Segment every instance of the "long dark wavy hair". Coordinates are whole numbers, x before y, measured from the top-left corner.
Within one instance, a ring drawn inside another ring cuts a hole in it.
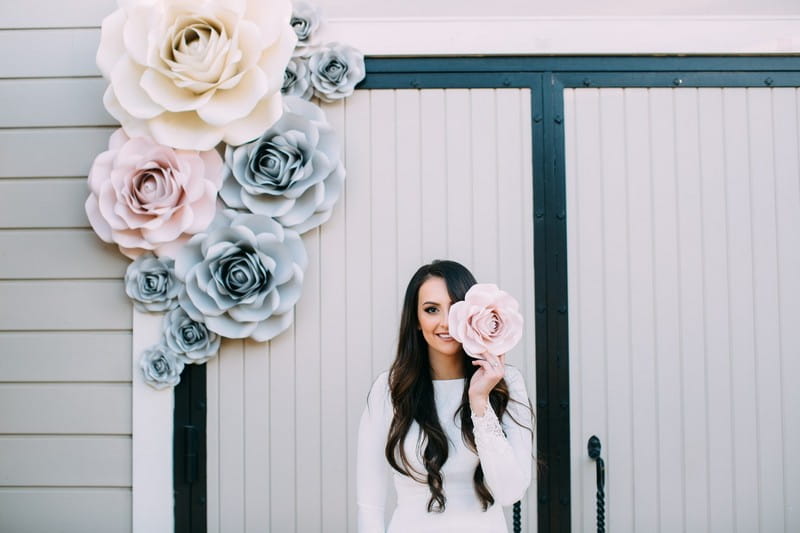
[[[446,504],[441,469],[448,457],[448,440],[437,415],[427,344],[419,327],[418,312],[419,289],[424,282],[434,276],[444,279],[452,303],[463,300],[467,290],[477,282],[468,269],[454,261],[440,260],[420,267],[410,281],[405,294],[400,326],[397,354],[389,372],[389,385],[394,412],[388,435],[385,453],[388,462],[395,470],[420,482],[427,482],[431,495],[427,507],[428,511],[444,512]],[[477,368],[470,363],[471,359],[462,351],[462,364],[465,379],[461,403],[455,415],[460,419],[462,437],[467,447],[477,454],[468,395],[470,380]],[[420,428],[419,443],[424,439],[427,443],[422,456],[425,473],[416,471],[409,462],[403,443],[413,422],[417,422]],[[501,380],[490,393],[490,403],[498,418],[502,417],[509,401],[509,392],[505,380]],[[474,488],[484,511],[495,502],[485,482],[482,468],[479,463],[473,475]]]

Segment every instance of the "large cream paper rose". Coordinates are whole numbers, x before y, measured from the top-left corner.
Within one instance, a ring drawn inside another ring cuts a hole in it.
[[[498,356],[506,353],[514,347],[522,337],[523,318],[519,311],[518,302],[510,295],[493,284],[475,284],[466,292],[464,300],[453,304],[449,312],[449,331],[451,336],[463,345],[465,352],[470,356],[479,358],[488,353]]]
[[[149,250],[159,255],[174,256],[178,248],[194,234],[206,230],[216,214],[216,197],[222,182],[223,158],[215,151],[174,150],[170,147],[157,144],[152,139],[144,137],[129,139],[122,129],[117,129],[109,141],[109,150],[98,155],[91,168],[88,178],[90,194],[85,203],[85,209],[90,223],[97,234],[103,241],[116,243],[126,256],[134,258]]]
[[[277,121],[282,112],[281,89],[285,69],[298,39],[290,23],[292,8],[290,0],[119,0],[119,9],[104,19],[97,57],[98,68],[111,83],[104,96],[104,105],[130,136],[149,136],[162,144],[182,149],[209,150],[222,141],[234,146],[252,140]]]

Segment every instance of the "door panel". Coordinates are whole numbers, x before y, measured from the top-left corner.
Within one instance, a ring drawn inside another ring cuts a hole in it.
[[[800,270],[800,171],[798,167],[798,91],[793,88],[701,88],[617,89],[566,89],[564,93],[568,231],[572,494],[572,519],[575,532],[595,529],[594,466],[586,455],[586,442],[593,433],[601,438],[607,469],[607,525],[611,531],[797,531],[800,525],[800,462],[789,453],[800,445],[800,396],[790,377],[800,372],[800,285],[797,274]]]
[[[342,136],[347,176],[345,195],[327,223],[303,236],[310,258],[303,295],[295,310],[295,326],[267,344],[226,340],[219,358],[208,363],[208,465],[209,531],[355,531],[355,470],[357,425],[373,378],[388,368],[393,358],[403,292],[408,280],[419,265],[437,258],[452,258],[469,266],[479,280],[495,282],[519,298],[527,320],[524,340],[508,359],[525,373],[530,398],[535,398],[531,130],[529,89],[428,89],[424,90],[359,90],[343,103],[324,107],[329,119]],[[522,509],[526,532],[536,530],[535,482]]]

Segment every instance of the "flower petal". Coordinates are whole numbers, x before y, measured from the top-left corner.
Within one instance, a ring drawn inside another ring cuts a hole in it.
[[[266,129],[276,122],[280,117],[283,111],[281,96],[279,92],[269,97],[261,100],[249,115],[233,122],[228,125],[222,139],[228,144],[236,146],[243,144],[256,138]]]
[[[164,108],[153,100],[142,88],[140,84],[146,71],[141,66],[134,64],[128,56],[123,56],[116,64],[111,74],[111,85],[109,89],[113,88],[116,97],[120,105],[131,115],[137,118],[144,119],[152,118],[162,113]]]
[[[268,87],[265,74],[261,70],[253,69],[246,73],[235,88],[228,90],[219,90],[214,94],[214,98],[210,99],[196,109],[200,118],[213,125],[222,126],[248,115],[264,96]]]
[[[215,96],[214,90],[199,94],[177,86],[174,81],[153,69],[147,69],[141,76],[141,87],[152,100],[163,110],[174,112],[194,111],[203,106]]]
[[[127,16],[124,10],[117,10],[104,18],[101,25],[101,38],[96,57],[96,62],[100,71],[105,78],[110,78],[113,68],[125,52],[121,35]]]
[[[196,113],[191,111],[180,113],[165,113],[147,122],[154,139],[161,144],[181,149],[198,150],[203,151],[213,149],[220,141],[225,133],[225,129],[211,126],[198,117]]]

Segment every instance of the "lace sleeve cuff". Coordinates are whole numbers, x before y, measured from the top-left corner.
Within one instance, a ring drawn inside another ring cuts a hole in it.
[[[476,446],[479,451],[483,449],[493,448],[497,449],[498,445],[503,446],[499,443],[508,444],[495,412],[494,412],[487,398],[487,403],[483,416],[478,416],[472,411],[471,418],[473,423]]]

